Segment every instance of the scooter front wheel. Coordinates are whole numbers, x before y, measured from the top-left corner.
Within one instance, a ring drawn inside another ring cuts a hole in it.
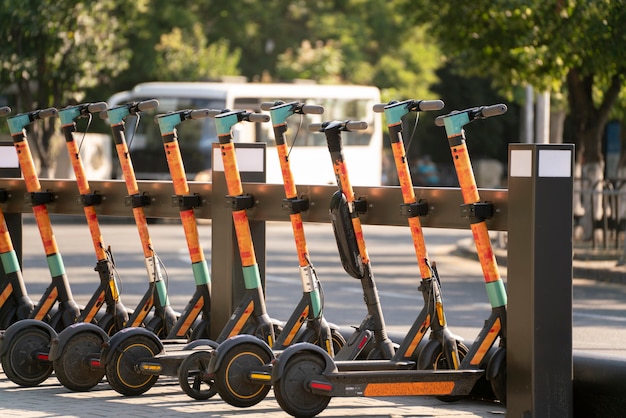
[[[320,355],[308,352],[302,352],[295,355],[287,360],[282,377],[274,383],[274,393],[278,403],[284,411],[293,416],[302,417],[312,417],[319,414],[326,408],[330,401],[331,397],[311,393],[306,388],[306,382],[313,376],[321,374],[324,370],[325,366],[324,360]]]
[[[112,388],[119,393],[126,396],[136,396],[145,393],[155,384],[158,379],[158,375],[144,374],[138,370],[139,362],[142,359],[154,357],[159,353],[160,347],[151,339],[145,336],[139,335],[137,336],[132,336],[121,343],[112,355],[110,360],[106,365],[105,369],[107,378]]]
[[[431,357],[427,364],[430,366],[429,369],[438,370],[447,370],[452,368],[449,363],[445,355],[441,344],[437,343],[437,349],[431,353]],[[469,351],[468,347],[460,341],[457,341],[457,347],[460,363],[465,358]],[[439,396],[436,398],[444,402],[455,402],[463,398],[463,396]]]
[[[82,332],[75,335],[67,341],[58,359],[54,360],[53,364],[57,378],[62,385],[68,389],[74,391],[87,391],[94,387],[101,381],[105,374],[103,368],[94,368],[91,364],[92,359],[99,356],[103,341],[102,337],[92,332]]]
[[[178,377],[180,386],[187,395],[196,400],[206,400],[217,394],[217,389],[215,386],[213,376],[208,373],[209,364],[211,357],[211,353],[203,350],[198,350],[185,358],[181,363],[178,370]]]
[[[52,363],[46,360],[40,360],[37,354],[49,352],[50,336],[45,330],[37,327],[29,327],[23,329],[14,336],[9,343],[9,347],[1,359],[4,372],[11,381],[21,386],[28,387],[36,386],[45,381],[51,374],[53,370]]]
[[[250,407],[259,403],[266,397],[271,387],[270,385],[251,381],[248,376],[253,369],[264,366],[269,363],[272,359],[264,349],[256,344],[247,343],[235,346],[228,351],[224,356],[219,367],[215,373],[215,383],[223,400],[233,406],[240,407]]]

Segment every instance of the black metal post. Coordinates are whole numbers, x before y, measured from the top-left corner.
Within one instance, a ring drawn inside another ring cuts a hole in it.
[[[572,280],[573,184],[574,144],[511,144],[509,148],[508,251],[508,277],[507,286],[510,297],[508,305],[507,378],[507,417],[553,417],[564,418],[573,416],[572,373]]]

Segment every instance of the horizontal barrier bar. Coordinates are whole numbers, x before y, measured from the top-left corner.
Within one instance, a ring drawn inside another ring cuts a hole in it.
[[[429,206],[429,214],[421,218],[421,223],[425,227],[468,229],[469,221],[461,216],[462,195],[459,188],[415,188],[416,199],[426,199]],[[354,187],[357,198],[364,198],[367,202],[367,212],[360,216],[364,224],[407,226],[406,218],[401,214],[400,207],[403,201],[400,188],[392,186],[380,187]],[[255,206],[248,211],[250,220],[289,221],[288,212],[282,209],[282,200],[284,196],[284,187],[278,184],[244,183],[244,190],[254,196]],[[173,188],[172,183],[167,181],[145,181],[138,181],[139,190],[150,198],[150,205],[145,208],[146,216],[157,218],[179,218],[178,208],[172,204]],[[90,181],[90,186],[93,192],[102,195],[102,202],[97,208],[97,214],[107,216],[132,216],[131,208],[125,205],[126,189],[123,180]],[[76,185],[73,180],[51,180],[41,179],[42,190],[51,192],[56,200],[48,205],[49,213],[84,215],[79,200]],[[309,199],[309,209],[303,213],[303,221],[308,222],[329,222],[328,207],[332,195],[338,188],[333,185],[298,185],[297,190]],[[8,178],[0,178],[0,189],[6,191],[9,199],[0,206],[7,213],[30,213],[30,204],[26,199],[26,188],[22,179]],[[489,229],[493,231],[507,231],[508,211],[507,207],[508,189],[481,189],[480,194],[485,202],[491,202],[494,207],[494,215],[488,222]],[[190,192],[201,197],[202,205],[196,209],[196,217],[204,219],[212,219],[212,183],[198,182],[189,182]]]

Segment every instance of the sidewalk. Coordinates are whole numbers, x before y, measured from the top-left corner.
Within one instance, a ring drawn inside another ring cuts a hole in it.
[[[573,269],[573,278],[580,278],[615,283],[626,284],[626,265],[618,265],[618,261],[623,255],[623,249],[608,248],[604,249],[599,245],[594,249],[589,242],[574,241]],[[477,259],[476,249],[473,240],[470,238],[458,242],[454,254],[458,256]],[[502,248],[498,248],[494,245],[493,250],[499,265],[506,266],[507,260],[507,250]]]
[[[156,416],[179,417],[187,417],[194,415],[212,417],[280,418],[289,416],[280,409],[271,391],[265,400],[253,407],[246,409],[235,408],[225,403],[217,396],[206,401],[196,401],[184,394],[175,379],[165,377],[160,379],[152,389],[143,395],[136,397],[125,397],[114,391],[104,382],[89,392],[71,392],[58,383],[54,375],[41,385],[33,388],[18,387],[7,378],[4,373],[0,373],[0,416],[5,417],[118,417],[152,418]],[[497,403],[463,400],[452,403],[446,403],[432,397],[350,398],[334,398],[320,417],[433,417],[441,418],[452,417],[496,417],[505,415],[505,408]]]

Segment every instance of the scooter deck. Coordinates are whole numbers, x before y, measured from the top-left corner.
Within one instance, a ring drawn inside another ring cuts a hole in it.
[[[328,396],[359,396],[372,397],[395,396],[465,396],[469,394],[476,383],[484,374],[484,370],[406,370],[402,371],[392,370],[378,370],[342,371],[316,376],[312,376],[307,385],[312,392]]]

